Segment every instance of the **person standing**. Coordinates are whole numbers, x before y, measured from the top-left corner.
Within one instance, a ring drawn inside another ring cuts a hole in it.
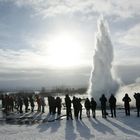
[[[72,99],[74,113],[74,116],[77,120],[78,118],[78,100],[74,95],[73,97],[73,101]]]
[[[62,115],[61,114],[61,105],[62,101],[60,97],[57,97],[56,100],[56,107],[58,116]]]
[[[137,117],[139,117],[140,107],[140,93],[136,93],[135,92],[134,97],[136,101],[137,114]]]
[[[21,96],[18,96],[18,100],[19,112],[22,113],[23,113],[22,106],[23,108],[23,100]]]
[[[37,111],[40,112],[41,110],[41,99],[39,95],[37,95],[36,98],[37,105],[38,107]]]
[[[25,109],[26,114],[28,111],[29,101],[27,96],[25,94],[23,101],[24,101]]]
[[[42,97],[40,97],[40,101],[42,110],[42,113],[45,113],[45,109],[46,103],[45,104],[45,99],[42,95]]]
[[[29,100],[31,108],[31,112],[34,112],[34,108],[35,104],[34,106],[34,100],[32,95],[30,95]]]
[[[85,106],[86,112],[88,119],[90,116],[90,100],[87,98],[86,98],[84,106]]]
[[[68,94],[65,96],[66,112],[67,119],[68,121],[70,116],[71,120],[73,120],[72,116],[71,107],[71,102],[72,102]]]
[[[91,103],[92,116],[94,118],[96,118],[96,108],[97,104],[93,97],[91,99],[90,105]]]
[[[77,120],[79,115],[80,120],[82,120],[82,109],[81,98],[78,98],[77,101],[77,109],[78,111],[77,116]]]
[[[130,106],[129,102],[131,102],[131,100],[127,93],[126,93],[122,100],[124,103],[125,112],[126,116],[130,116]]]
[[[102,116],[104,118],[106,118],[106,105],[107,99],[103,93],[100,99],[99,99],[101,103]]]
[[[112,93],[109,99],[109,104],[111,112],[111,117],[114,117],[112,116],[116,117],[116,99]]]
[[[14,97],[11,95],[9,95],[9,111],[12,111],[13,113],[14,109]]]

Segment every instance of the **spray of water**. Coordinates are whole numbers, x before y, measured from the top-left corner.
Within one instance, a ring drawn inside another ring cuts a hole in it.
[[[98,31],[96,35],[95,52],[93,58],[93,67],[90,78],[90,83],[88,91],[90,97],[94,97],[98,102],[100,97],[103,94],[107,95],[105,96],[110,96],[110,94],[115,94],[115,93],[118,88],[118,83],[113,79],[112,72],[112,64],[114,55],[113,54],[113,48],[111,40],[109,34],[109,29],[106,22],[103,17],[100,17],[99,21],[98,22]]]

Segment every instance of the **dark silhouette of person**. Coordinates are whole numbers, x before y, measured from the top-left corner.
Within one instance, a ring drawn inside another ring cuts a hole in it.
[[[13,112],[14,110],[14,99],[12,95],[10,96],[9,97],[9,110]]]
[[[114,117],[112,116],[116,117],[116,99],[112,93],[109,99],[109,104],[111,112],[111,117]]]
[[[56,101],[55,97],[52,97],[51,100],[51,104],[52,114],[54,115],[56,112]]]
[[[106,110],[106,105],[107,99],[103,93],[102,95],[99,100],[100,100],[101,104],[102,116],[104,118],[106,118],[106,113],[107,115]]]
[[[15,98],[15,107],[17,110],[18,112],[19,110],[19,105],[20,107],[19,103],[20,105],[19,100],[19,96],[18,94]]]
[[[71,106],[71,102],[72,102],[68,94],[65,96],[66,112],[67,119],[68,121],[70,116],[71,120],[73,120],[72,115]]]
[[[37,106],[38,104],[38,109],[37,109],[39,113],[41,110],[41,100],[39,95],[37,95],[36,98]]]
[[[22,97],[19,96],[18,99],[19,111],[21,113],[23,113],[22,106],[23,108],[23,102]]]
[[[45,104],[45,99],[42,95],[42,97],[40,97],[40,101],[42,110],[42,113],[45,113],[45,109],[46,103]]]
[[[73,100],[72,100],[74,112],[74,116],[77,120],[78,118],[78,110],[77,99],[74,95],[73,97]]]
[[[28,111],[29,101],[27,96],[24,96],[24,99],[23,99],[25,107],[25,111],[27,114]]]
[[[126,93],[122,100],[124,103],[125,112],[126,116],[130,116],[130,106],[129,102],[131,102],[131,100],[127,93]]]
[[[56,106],[58,117],[61,113],[61,103],[62,101],[60,97],[56,97],[56,102],[55,100],[56,104]]]
[[[34,100],[32,94],[29,98],[29,100],[31,108],[31,112],[34,112],[34,108],[35,104],[34,106]]]
[[[84,106],[85,106],[87,117],[90,117],[90,100],[87,98],[86,98]]]
[[[9,96],[7,95],[5,95],[5,113],[7,114],[9,110]]]
[[[94,118],[96,118],[96,108],[97,104],[93,97],[91,99],[90,106],[91,104],[92,116]]]
[[[48,101],[49,109],[49,113],[50,115],[54,115],[56,112],[56,99],[54,97],[50,96],[48,96]]]
[[[50,116],[52,112],[51,103],[52,96],[48,96],[48,100],[49,112]]]
[[[136,93],[135,92],[134,97],[136,101],[137,114],[137,117],[139,117],[140,107],[140,93]]]
[[[81,98],[78,99],[77,97],[77,120],[79,116],[80,120],[82,120],[82,109]]]

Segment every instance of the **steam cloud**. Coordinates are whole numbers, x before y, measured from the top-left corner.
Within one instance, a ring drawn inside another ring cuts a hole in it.
[[[111,40],[109,34],[109,30],[107,24],[107,22],[102,18],[104,17],[100,17],[99,21],[98,22],[98,31],[96,35],[95,52],[94,56],[93,57],[93,69],[91,73],[90,79],[90,83],[89,87],[88,92],[90,96],[90,97],[94,97],[98,102],[100,97],[103,94],[107,95],[105,96],[110,96],[110,94],[115,94],[119,86],[119,84],[113,79],[112,72],[112,63],[114,55],[113,54],[113,48]]]

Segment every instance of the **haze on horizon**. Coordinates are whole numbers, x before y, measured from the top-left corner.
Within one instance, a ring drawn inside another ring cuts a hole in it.
[[[140,82],[140,34],[139,36],[140,28],[140,0],[135,0],[131,1],[127,0],[122,1],[120,0],[115,1],[97,0],[77,0],[73,1],[67,0],[62,1],[52,0],[51,1],[45,0],[30,0],[26,1],[22,0],[0,0],[0,74],[0,89],[5,88],[22,88],[41,87],[43,86],[48,88],[58,86],[71,86],[73,87],[88,86],[91,69],[95,43],[94,37],[97,30],[97,20],[102,13],[109,24],[111,37],[114,49],[114,58],[113,65],[116,69],[115,74],[121,79],[124,84],[129,84],[137,82]]]

